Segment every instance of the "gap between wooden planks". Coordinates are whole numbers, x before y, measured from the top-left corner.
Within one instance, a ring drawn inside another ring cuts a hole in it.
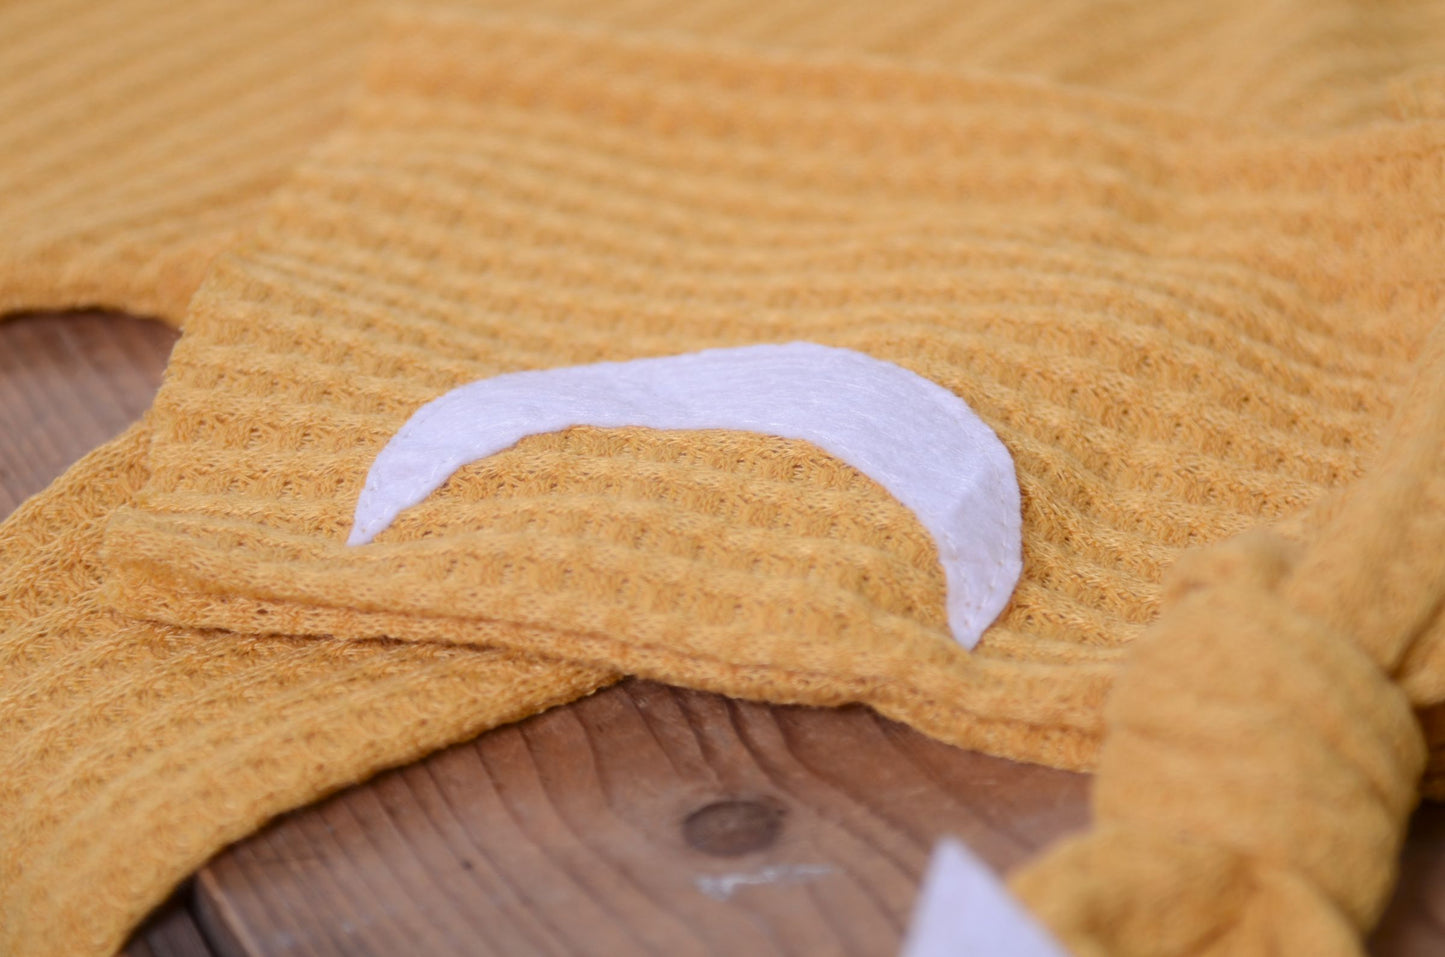
[[[633,681],[398,769],[288,816],[217,856],[132,938],[126,957],[291,954],[891,954],[897,949],[930,846],[942,834],[956,834],[1001,870],[1087,822],[1085,778],[952,749],[860,708],[825,710],[770,706]],[[175,334],[156,323],[95,313],[19,317],[0,323],[0,516],[142,413],[157,385]],[[1405,855],[1405,877],[1371,951],[1379,956],[1445,953],[1445,811],[1431,806],[1418,813]]]

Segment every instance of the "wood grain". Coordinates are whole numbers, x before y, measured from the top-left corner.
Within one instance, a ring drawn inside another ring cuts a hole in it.
[[[119,957],[215,957],[215,953],[197,925],[190,909],[190,886],[188,886],[155,912],[135,934]]]
[[[66,467],[137,419],[150,404],[177,333],[156,322],[88,312],[0,317],[0,451],[0,516],[7,515],[25,498],[41,490]]]
[[[941,833],[957,834],[997,868],[1008,868],[1086,821],[1086,778],[950,749],[860,708],[825,710],[769,706],[634,681],[446,751],[282,818],[216,857],[178,897],[135,934],[126,957],[291,954],[704,954],[887,954],[897,949],[930,845]],[[174,332],[141,320],[82,314],[0,322],[0,515],[141,413],[158,383]],[[1401,885],[1370,951],[1391,957],[1445,953],[1445,809],[1430,806],[1417,814],[1407,847]]]
[[[382,777],[275,825],[213,861],[197,881],[205,926],[234,937],[222,953],[267,954],[283,949],[306,954],[391,954],[412,942],[427,954],[882,954],[897,949],[929,851],[940,834],[957,833],[997,866],[1013,865],[1055,837],[1085,824],[1085,779],[956,751],[857,707],[836,711],[766,706],[633,681]],[[708,841],[686,825],[700,814],[714,818]]]

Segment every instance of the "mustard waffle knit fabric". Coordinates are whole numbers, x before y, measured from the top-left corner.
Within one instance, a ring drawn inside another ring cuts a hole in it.
[[[0,14],[0,311],[106,306],[177,321],[213,257],[241,234],[302,154],[338,121],[376,27],[378,3],[355,0],[201,0],[180,4],[150,0],[9,0]],[[534,15],[624,31],[654,31],[776,51],[836,52],[1037,78],[1165,103],[1196,113],[1293,128],[1336,128],[1390,117],[1445,116],[1445,13],[1435,0],[1364,6],[1346,0],[1110,2],[1079,0],[1021,3],[1016,0],[910,0],[885,4],[862,0],[790,0],[784,3],[726,0],[671,4],[630,0],[465,0],[476,11]]]
[[[6,525],[2,708],[24,732],[2,750],[9,805],[3,943],[20,952],[105,952],[179,874],[271,813],[478,729],[583,693],[620,671],[771,701],[863,702],[945,740],[1013,757],[1101,771],[1101,829],[1020,877],[1018,891],[1078,953],[1349,952],[1375,915],[1439,720],[1445,685],[1438,575],[1439,527],[1407,518],[1437,502],[1438,438],[1441,362],[1419,361],[1441,312],[1445,137],[1440,4],[1099,4],[545,3],[396,8],[382,18],[363,83],[349,73],[368,37],[368,7],[225,6],[232,30],[127,2],[86,9],[92,29],[148,16],[175,41],[163,51],[236,50],[193,62],[211,85],[169,83],[136,29],[85,48],[135,82],[122,97],[35,51],[41,79],[0,89],[44,163],[0,141],[0,170],[27,189],[2,193],[4,308],[102,303],[175,316],[205,274],[148,426],[94,457]],[[414,409],[456,385],[502,372],[797,338],[854,348],[912,369],[965,397],[1014,453],[1024,497],[1025,574],[1012,603],[972,655],[947,636],[937,558],[923,528],[876,484],[809,446],[746,433],[579,429],[538,437],[464,471],[367,548],[342,545],[369,462]],[[1294,778],[1205,747],[1154,754],[1139,742],[1235,741],[1262,725],[1285,728],[1275,756]],[[150,857],[95,841],[121,815],[143,834],[163,813],[187,817],[187,846]],[[217,768],[177,757],[216,750],[218,739],[239,747],[225,771],[258,775],[227,803],[206,802]],[[1292,674],[1292,710],[1214,709],[1230,693]],[[0,12],[54,50],[66,27],[24,4]],[[257,702],[294,693],[331,704],[284,726]],[[1180,555],[1264,524],[1276,531],[1192,560],[1161,584]],[[194,163],[137,151],[137,131],[202,150]],[[1355,549],[1418,574],[1337,575]],[[419,725],[407,709],[428,679],[456,689]],[[76,117],[114,116],[94,127],[45,120],[46,89]],[[1340,688],[1343,704],[1297,729],[1288,722]],[[165,769],[167,788],[137,796],[135,767]],[[321,740],[335,757],[321,775],[297,757]],[[1201,803],[1213,766],[1242,787]],[[167,723],[200,701],[216,721],[191,728]],[[1334,816],[1294,799],[1313,788],[1347,808]],[[95,733],[146,748],[91,754]],[[1210,708],[1162,708],[1158,686]],[[1277,821],[1300,822],[1285,842],[1260,837]],[[1189,912],[1168,936],[1147,916]],[[212,148],[232,136],[235,173]]]
[[[1075,769],[1094,764],[1103,699],[1126,647],[1157,614],[1162,573],[1184,549],[1269,522],[1308,539],[1315,510],[1368,466],[1379,431],[1439,310],[1441,126],[1415,121],[1309,133],[1279,131],[1047,84],[852,57],[763,54],[724,44],[450,10],[394,14],[350,121],[300,166],[246,246],[221,260],[194,301],[155,410],[150,482],[110,525],[108,596],[123,612],[201,627],[486,644],[497,642],[732,694],[820,704],[862,700],[945,741]],[[358,492],[374,454],[418,406],[457,385],[501,372],[796,338],[854,348],[913,369],[964,396],[1013,451],[1024,495],[1025,575],[1011,605],[972,655],[947,636],[936,553],[917,521],[873,483],[808,446],[749,434],[581,430],[535,438],[466,471],[367,548],[343,545]],[[1417,704],[1439,700],[1445,675],[1423,668],[1406,677]]]
[[[1409,658],[1445,629],[1445,331],[1445,323],[1431,335],[1415,378],[1393,417],[1383,449],[1367,477],[1352,486],[1313,543],[1299,547],[1261,530],[1186,557],[1171,571],[1167,609],[1134,650],[1108,706],[1109,730],[1093,791],[1095,826],[1089,834],[1065,842],[1012,878],[1016,891],[1070,946],[1074,956],[1180,954],[1359,954],[1361,932],[1373,925],[1387,899],[1408,813],[1413,807],[1428,742],[1397,679],[1410,671]]]
[[[114,954],[134,925],[210,855],[278,814],[388,767],[587,693],[611,678],[606,670],[537,660],[492,649],[206,633],[121,618],[100,603],[100,538],[109,513],[131,500],[145,479],[146,427],[137,426],[79,463],[0,526],[0,937],[0,954],[66,957]]]
[[[306,149],[339,120],[346,93],[356,82],[365,37],[374,29],[367,7],[352,0],[202,0],[177,4],[160,0],[14,0],[0,5],[0,311],[106,307],[177,322],[213,256],[236,239]]]

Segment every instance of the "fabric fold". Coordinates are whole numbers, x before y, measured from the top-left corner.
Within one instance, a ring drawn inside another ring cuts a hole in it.
[[[122,612],[204,627],[491,644],[502,629],[527,649],[733,694],[818,704],[863,701],[952,743],[1066,767],[1090,767],[1098,746],[1101,704],[1124,647],[1157,613],[1160,575],[1185,548],[1271,521],[1308,538],[1313,507],[1362,473],[1434,310],[1435,194],[1420,166],[1440,164],[1442,131],[1422,124],[1323,134],[1265,132],[1086,91],[856,58],[747,53],[726,45],[450,10],[393,14],[349,121],[301,166],[247,245],[221,261],[196,299],[156,410],[151,482],[110,524],[108,597]],[[1011,447],[1024,494],[1025,574],[1012,603],[972,656],[947,641],[937,557],[919,525],[875,484],[810,447],[751,434],[580,429],[532,439],[461,474],[365,550],[343,546],[350,513],[372,457],[414,409],[457,385],[500,372],[800,338],[857,350],[914,370],[964,397]]]
[[[140,424],[80,462],[0,526],[0,858],[0,952],[30,957],[116,953],[133,927],[209,856],[278,815],[379,771],[591,692],[616,678],[608,671],[485,649],[411,643],[225,634],[155,625],[117,615],[99,602],[101,533],[108,513],[130,501],[144,480],[149,429]]]

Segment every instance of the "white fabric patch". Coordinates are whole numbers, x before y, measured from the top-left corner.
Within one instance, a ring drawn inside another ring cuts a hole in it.
[[[1069,957],[1068,953],[1009,892],[996,875],[957,840],[946,839],[937,846],[921,890],[901,957],[965,957],[969,955],[1006,955],[1010,957]]]
[[[674,356],[505,374],[457,388],[420,408],[387,444],[372,466],[359,499],[348,545],[369,543],[405,509],[422,501],[461,467],[504,450],[526,436],[584,425],[603,427],[641,426],[664,430],[730,429],[808,441],[873,478],[915,513],[934,538],[946,576],[948,619],[955,639],[970,650],[1007,603],[1022,570],[1020,493],[1011,456],[992,430],[954,393],[904,368],[851,350],[799,342],[710,350]]]

